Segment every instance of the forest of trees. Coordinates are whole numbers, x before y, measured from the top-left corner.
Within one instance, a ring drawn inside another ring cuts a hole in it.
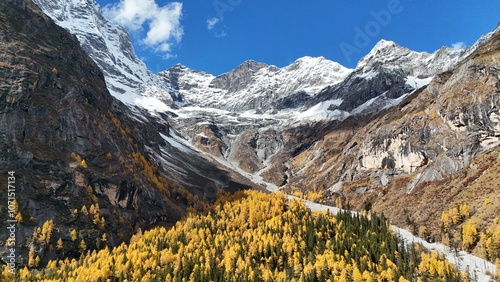
[[[477,226],[478,224],[470,218],[471,214],[470,209],[466,203],[451,208],[447,211],[442,212],[441,217],[441,242],[446,245],[455,248],[471,252],[476,248],[479,255],[496,264],[500,264],[500,218],[498,217],[494,218],[493,222],[485,228],[483,228],[482,233]],[[486,200],[484,205],[488,205],[489,200]]]
[[[129,244],[122,244],[112,249],[106,248],[99,251],[88,251],[79,259],[51,261],[44,269],[30,268],[19,269],[17,280],[22,281],[313,281],[467,281],[467,275],[459,272],[449,263],[436,253],[426,253],[417,246],[405,246],[391,230],[388,221],[382,216],[371,215],[364,216],[343,212],[337,215],[325,213],[313,213],[299,201],[287,201],[282,194],[269,194],[253,191],[245,191],[221,197],[207,212],[190,215],[170,229],[158,228],[134,235]],[[15,279],[4,274],[4,279]]]

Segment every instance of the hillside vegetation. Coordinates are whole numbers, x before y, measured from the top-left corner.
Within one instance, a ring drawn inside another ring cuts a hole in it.
[[[458,273],[453,266],[435,253],[425,253],[417,246],[406,248],[392,232],[385,217],[354,215],[344,212],[335,216],[327,213],[313,213],[299,201],[287,202],[282,195],[248,191],[221,197],[206,214],[192,214],[170,229],[156,228],[133,236],[129,245],[123,244],[112,249],[106,247],[99,251],[89,251],[79,259],[51,261],[44,269],[20,269],[18,281],[417,281],[467,281],[466,274]]]

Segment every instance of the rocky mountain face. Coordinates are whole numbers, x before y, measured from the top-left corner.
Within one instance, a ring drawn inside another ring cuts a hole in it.
[[[449,69],[470,53],[472,49],[452,50],[445,47],[431,54],[423,52],[415,52],[389,41],[382,40],[360,61],[355,69],[348,69],[326,59],[305,57],[284,68],[280,68],[253,61],[248,61],[229,72],[216,77],[207,73],[191,70],[184,66],[179,65],[158,74],[163,81],[172,85],[183,98],[184,106],[174,111],[176,116],[170,120],[174,127],[199,148],[230,163],[231,166],[252,174],[264,172],[272,161],[268,158],[279,153],[287,142],[284,132],[289,128],[295,128],[301,124],[312,124],[322,121],[341,121],[349,117],[375,114],[400,103],[415,90],[428,84],[433,76]],[[273,132],[273,142],[268,141],[269,132]],[[262,146],[266,146],[264,154]]]
[[[388,214],[398,225],[425,226],[438,240],[439,213],[467,201],[474,209],[474,219],[487,224],[500,210],[500,205],[495,204],[484,207],[482,200],[499,198],[495,191],[500,173],[494,164],[499,161],[499,89],[498,56],[500,27],[466,49],[454,50],[444,47],[433,53],[415,52],[389,41],[381,41],[360,61],[355,69],[344,72],[345,76],[338,80],[333,79],[312,91],[306,92],[318,82],[303,82],[299,88],[285,89],[268,84],[262,89],[272,89],[272,95],[267,96],[258,90],[269,74],[292,69],[301,73],[315,73],[300,69],[300,64],[279,69],[252,61],[246,62],[233,71],[217,77],[178,66],[161,74],[174,78],[187,106],[176,111],[172,123],[196,146],[216,157],[224,164],[238,170],[257,183],[266,184],[270,189],[297,187],[307,191],[313,187],[324,191],[325,199],[334,204],[336,198],[356,209],[371,209]],[[328,71],[319,71],[310,77],[332,74]],[[248,93],[233,100],[232,95]],[[291,80],[300,76],[288,74]],[[265,97],[263,102],[256,102],[261,97]]]
[[[253,61],[245,62],[230,72],[217,76],[178,65],[153,76],[134,54],[127,33],[121,28],[111,23],[101,15],[98,5],[93,1],[74,1],[64,0],[54,1],[36,0],[40,7],[60,25],[66,28],[78,37],[82,46],[103,70],[110,90],[117,97],[130,105],[145,109],[156,116],[159,123],[168,122],[187,139],[203,151],[228,162],[230,166],[252,173],[265,169],[270,157],[281,150],[285,140],[281,133],[282,129],[299,124],[311,123],[327,120],[342,120],[352,116],[376,113],[402,101],[413,91],[427,84],[433,76],[450,68],[473,50],[474,46],[467,50],[452,50],[445,47],[433,53],[415,52],[389,41],[380,41],[367,56],[362,59],[354,70],[346,68],[324,58],[303,57],[288,66],[280,68]],[[275,141],[270,144],[266,132],[276,132]],[[257,144],[268,144],[265,155]],[[122,95],[117,93],[123,90],[127,92]]]
[[[175,92],[169,86],[161,82],[158,77],[149,71],[146,66],[136,55],[127,32],[124,28],[113,23],[104,17],[98,4],[93,0],[33,0],[39,7],[60,26],[66,29],[76,36],[85,52],[94,60],[103,72],[109,92],[116,98],[129,105],[134,105],[145,96],[157,99],[157,103],[172,104],[173,100],[170,94]]]
[[[110,95],[100,68],[81,48],[77,38],[58,26],[29,0],[7,0],[0,2],[0,139],[0,182],[7,186],[8,171],[15,171],[15,193],[21,223],[17,224],[17,245],[24,258],[31,245],[44,262],[64,252],[66,256],[78,256],[79,244],[83,239],[88,249],[100,248],[103,244],[116,245],[127,240],[140,228],[161,225],[171,225],[184,215],[188,208],[200,208],[224,189],[237,189],[249,187],[248,181],[238,182],[226,171],[221,170],[200,156],[196,150],[179,138],[166,122],[161,122],[144,111],[140,115]],[[7,193],[2,193],[0,200],[0,221],[7,222]],[[49,235],[40,229],[51,219],[54,227]],[[64,247],[56,252],[55,245],[60,237]],[[0,240],[5,243],[7,229],[0,231]],[[77,239],[73,238],[72,230],[76,232]]]
[[[336,63],[323,58],[302,57],[287,67],[280,68],[253,61],[246,61],[231,71],[216,77],[206,73],[191,70],[183,66],[176,66],[158,74],[165,81],[179,85],[179,92],[189,104],[201,107],[207,107],[239,113],[247,111],[272,112],[276,110],[275,101],[299,92],[304,94],[313,95],[326,86],[333,85],[341,81],[352,71]]]
[[[265,178],[277,184],[287,178],[287,184],[303,187],[321,186],[332,199],[339,197],[356,209],[369,208],[387,214],[399,225],[425,226],[435,234],[439,234],[439,218],[438,214],[461,203],[468,203],[474,211],[474,219],[485,226],[500,212],[500,204],[484,205],[485,199],[498,199],[499,171],[496,164],[500,159],[500,111],[500,28],[496,28],[486,40],[451,69],[436,75],[430,84],[413,93],[397,105],[375,114],[348,118],[342,121],[314,126],[313,129],[302,128],[300,135],[283,146],[296,149],[275,156],[274,164]],[[297,129],[290,129],[288,135],[297,135]]]

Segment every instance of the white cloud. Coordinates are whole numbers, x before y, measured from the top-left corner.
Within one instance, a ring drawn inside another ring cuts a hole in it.
[[[146,36],[140,41],[145,45],[153,48],[159,52],[168,53],[171,51],[173,44],[181,42],[183,34],[183,28],[180,22],[182,14],[182,3],[176,2],[169,3],[161,7],[153,0],[121,0],[118,3],[106,5],[103,9],[104,15],[119,24],[132,31],[146,30]]]
[[[455,43],[451,45],[451,49],[455,51],[458,50],[465,48],[466,46],[464,42],[458,42],[456,43]]]
[[[218,38],[222,38],[227,36],[227,33],[224,31],[217,33],[214,35]]]
[[[215,26],[215,25],[221,21],[221,19],[219,18],[213,17],[215,18],[211,18],[207,20],[207,28],[208,30],[212,30]]]

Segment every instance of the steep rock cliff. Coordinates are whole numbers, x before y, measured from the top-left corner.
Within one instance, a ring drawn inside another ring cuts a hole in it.
[[[15,171],[16,198],[23,221],[18,224],[17,245],[21,253],[26,253],[30,245],[34,245],[43,262],[58,255],[54,250],[56,239],[62,238],[67,255],[78,256],[79,242],[84,239],[88,248],[93,249],[104,244],[115,245],[127,240],[139,229],[155,225],[170,225],[184,215],[188,207],[201,208],[204,200],[213,199],[218,191],[230,187],[237,189],[249,186],[234,182],[229,174],[202,158],[171,131],[169,125],[137,109],[133,111],[109,94],[101,71],[81,48],[77,39],[55,24],[29,0],[10,0],[0,2],[0,133],[0,183],[7,184],[7,171]],[[36,230],[51,219],[55,226],[51,238],[42,240]],[[3,223],[7,218],[7,194],[3,193],[0,200],[1,218]],[[78,240],[71,240],[72,229],[77,231]],[[5,242],[6,230],[1,230],[0,241]],[[107,234],[107,241],[98,243],[103,234]]]

